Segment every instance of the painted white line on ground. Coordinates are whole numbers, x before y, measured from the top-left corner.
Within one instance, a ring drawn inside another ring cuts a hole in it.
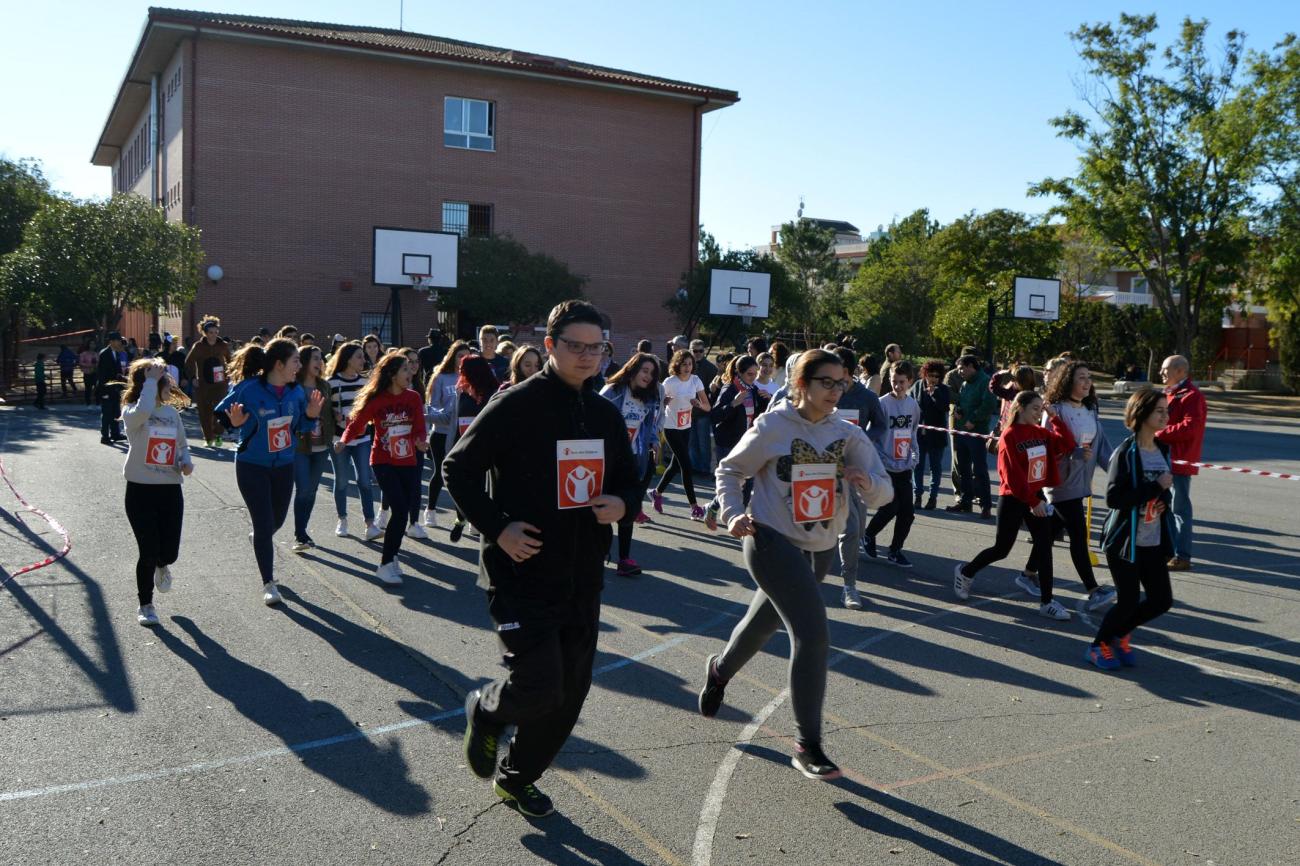
[[[743,730],[718,767],[702,806],[692,851],[692,866],[711,866],[713,846],[717,827],[730,780],[748,743],[776,709],[785,701],[789,693],[788,688],[783,690],[767,704]],[[863,650],[892,636],[950,615],[1021,595],[1020,590],[999,596],[989,597],[972,603],[957,605],[877,633],[850,648],[840,652],[828,662],[828,670],[848,658],[856,658]]]

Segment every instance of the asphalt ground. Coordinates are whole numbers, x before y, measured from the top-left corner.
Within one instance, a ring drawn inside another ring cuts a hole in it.
[[[718,719],[701,719],[694,707],[706,655],[719,649],[752,593],[734,541],[689,522],[680,488],[670,490],[668,514],[637,530],[633,553],[646,570],[638,579],[607,578],[596,678],[580,724],[542,786],[557,801],[557,816],[527,822],[466,771],[460,753],[463,693],[502,671],[481,592],[475,588],[476,547],[448,542],[446,513],[429,541],[404,544],[405,585],[387,590],[373,579],[378,546],[335,536],[328,474],[311,522],[318,549],[302,557],[289,553],[290,528],[280,531],[276,564],[287,602],[278,610],[264,607],[229,453],[196,449],[197,469],[185,486],[185,530],[174,590],[157,598],[161,628],[135,625],[134,544],[121,506],[123,449],[98,445],[97,416],[69,406],[48,412],[0,408],[0,457],[19,492],[67,526],[74,547],[66,560],[5,582],[0,595],[0,863],[655,863],[1300,864],[1300,483],[1206,471],[1192,483],[1198,523],[1194,571],[1174,577],[1175,609],[1136,637],[1140,667],[1104,674],[1081,662],[1094,628],[1087,616],[1051,623],[1011,583],[1029,545],[979,575],[970,604],[952,596],[951,568],[992,541],[992,526],[973,517],[921,511],[907,546],[913,571],[864,561],[860,580],[868,610],[845,611],[834,575],[825,584],[833,645],[824,744],[846,773],[834,784],[807,781],[790,767],[792,719],[785,693],[788,643],[780,633],[730,685]],[[1206,439],[1206,461],[1300,472],[1300,425],[1294,419],[1215,415]],[[62,540],[0,485],[0,579],[59,548]],[[1073,610],[1083,594],[1063,544],[1056,547],[1057,595]],[[1107,408],[1107,427],[1118,441],[1116,411]]]

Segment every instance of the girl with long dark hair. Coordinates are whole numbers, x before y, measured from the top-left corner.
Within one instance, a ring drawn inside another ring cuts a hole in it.
[[[425,393],[426,417],[432,426],[429,443],[430,458],[433,470],[428,488],[428,501],[422,522],[425,527],[436,527],[436,511],[438,499],[443,487],[442,462],[449,448],[449,440],[454,424],[458,394],[456,388],[459,377],[459,364],[461,359],[470,354],[469,344],[463,340],[457,340],[451,344],[444,358],[431,374]]]
[[[669,376],[662,384],[665,413],[663,426],[665,439],[672,453],[672,459],[655,488],[653,495],[653,506],[656,512],[663,514],[663,493],[679,471],[682,475],[682,481],[691,509],[691,520],[704,520],[705,512],[696,499],[689,448],[693,409],[709,412],[711,408],[704,385],[694,372],[694,358],[689,350],[678,350],[669,363]]]
[[[452,433],[449,443],[449,449],[469,427],[490,398],[500,388],[490,360],[478,354],[469,354],[460,361],[457,389],[458,395]],[[454,544],[459,541],[466,528],[466,521],[462,512],[457,508],[456,520],[448,535]],[[477,531],[471,528],[471,537],[477,538]]]
[[[347,502],[348,488],[352,480],[356,480],[365,525],[364,538],[370,540],[378,537],[382,531],[374,522],[375,518],[370,466],[370,436],[366,434],[360,436],[350,444],[342,445],[337,436],[347,424],[357,396],[366,383],[363,373],[365,358],[362,344],[355,340],[341,344],[331,357],[325,373],[331,396],[330,406],[333,416],[336,433],[331,454],[334,475],[333,490],[337,519],[335,535],[341,537],[348,536]]]
[[[600,393],[621,411],[632,446],[641,493],[638,502],[643,502],[657,463],[659,434],[663,409],[658,382],[658,362],[654,356],[646,353],[635,353],[622,368],[613,373]],[[618,560],[616,575],[630,577],[641,573],[640,567],[631,556],[631,543],[634,526],[643,513],[638,510],[638,515],[628,514],[618,523]]]

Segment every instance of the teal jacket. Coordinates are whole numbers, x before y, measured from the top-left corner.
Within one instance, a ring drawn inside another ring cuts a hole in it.
[[[989,433],[991,420],[997,408],[997,397],[989,391],[989,376],[980,369],[972,380],[964,381],[956,396],[955,407],[960,414],[953,425],[959,430],[964,430],[966,422],[973,424],[973,433]]]

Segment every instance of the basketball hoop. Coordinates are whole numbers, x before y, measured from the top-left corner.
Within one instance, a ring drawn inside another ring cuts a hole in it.
[[[412,289],[417,292],[428,292],[427,300],[430,302],[436,302],[437,298],[437,291],[427,284],[428,274],[413,273],[409,275],[412,285]]]
[[[747,328],[752,324],[753,314],[756,305],[747,303],[737,303],[735,306],[739,313],[743,325]]]

